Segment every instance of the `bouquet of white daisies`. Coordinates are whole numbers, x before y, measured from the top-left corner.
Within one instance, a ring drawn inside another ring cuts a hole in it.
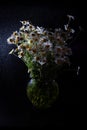
[[[16,49],[12,49],[9,54],[13,54],[17,56],[22,59],[28,68],[28,71],[30,75],[31,79],[30,86],[34,85],[33,86],[34,89],[31,89],[32,87],[29,88],[27,92],[28,96],[32,102],[35,106],[43,107],[44,105],[44,104],[48,106],[55,100],[59,92],[58,87],[55,80],[58,74],[58,72],[57,70],[65,64],[70,65],[70,55],[72,55],[72,51],[70,47],[69,48],[69,44],[73,37],[74,32],[75,32],[73,28],[70,27],[70,24],[71,20],[74,20],[74,17],[70,15],[66,15],[68,16],[68,22],[64,27],[63,29],[59,28],[57,28],[52,31],[42,27],[36,26],[35,26],[28,21],[21,21],[22,25],[22,27],[17,31],[13,32],[13,33],[7,40],[9,44],[14,44],[16,45]],[[37,87],[35,89],[35,86],[39,86]],[[46,88],[44,89],[42,91],[42,88]],[[51,94],[50,96],[50,92],[51,90]],[[55,88],[53,87],[56,86]]]

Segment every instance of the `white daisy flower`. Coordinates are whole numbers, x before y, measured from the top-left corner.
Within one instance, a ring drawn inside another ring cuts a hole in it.
[[[44,42],[43,45],[45,49],[52,50],[53,45],[52,44],[50,41],[46,41],[48,42]]]
[[[44,28],[40,27],[37,26],[36,30],[38,34],[43,34],[44,30]]]
[[[29,25],[29,21],[19,21],[24,25]]]
[[[13,36],[9,37],[7,40],[8,44],[13,44],[15,41]]]
[[[70,15],[67,15],[67,16],[71,21],[71,19],[74,20],[75,19],[74,16]]]
[[[72,32],[70,33],[75,33],[75,30],[73,29],[69,30]]]

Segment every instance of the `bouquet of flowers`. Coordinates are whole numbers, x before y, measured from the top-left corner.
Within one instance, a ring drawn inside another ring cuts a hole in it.
[[[7,40],[9,44],[14,44],[16,45],[16,49],[12,49],[9,53],[9,54],[13,54],[17,56],[23,60],[25,64],[28,68],[28,72],[30,76],[31,80],[29,82],[26,91],[27,89],[27,95],[28,97],[34,105],[35,106],[39,108],[45,108],[50,107],[57,98],[59,93],[59,89],[58,84],[56,81],[56,78],[58,74],[58,70],[65,64],[70,65],[70,55],[72,55],[72,51],[70,47],[69,46],[69,42],[73,37],[74,31],[75,33],[74,29],[71,28],[70,25],[71,20],[74,20],[74,17],[70,15],[67,15],[69,19],[67,24],[65,26],[64,24],[64,29],[58,28],[57,28],[52,31],[42,27],[36,26],[35,26],[28,21],[21,21],[22,25],[22,27],[17,31],[13,32],[13,33]]]

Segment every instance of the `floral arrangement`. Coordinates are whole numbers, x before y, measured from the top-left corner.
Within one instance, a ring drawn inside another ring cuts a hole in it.
[[[67,15],[69,20],[68,21],[68,22],[64,27],[63,29],[59,28],[57,28],[52,31],[42,27],[36,26],[35,26],[28,21],[21,21],[22,25],[22,27],[17,31],[13,32],[13,33],[7,40],[8,43],[10,44],[14,44],[16,45],[16,49],[12,49],[9,54],[13,54],[18,56],[18,57],[22,59],[28,68],[28,72],[31,78],[31,81],[29,82],[29,86],[31,86],[32,83],[34,89],[35,85],[40,87],[36,87],[40,90],[42,87],[40,86],[43,86],[43,89],[48,83],[49,85],[47,86],[51,86],[52,80],[55,85],[56,86],[57,86],[57,84],[55,80],[57,76],[58,72],[57,70],[62,66],[65,64],[70,65],[70,55],[72,55],[72,51],[70,47],[69,46],[69,42],[73,37],[75,30],[70,27],[70,24],[71,20],[74,20],[74,17],[70,15]],[[40,94],[40,91],[36,90],[35,93],[33,92],[32,87],[29,87],[27,90],[27,95],[29,95],[28,97],[31,99],[32,103],[36,106],[43,107],[44,104],[48,104],[50,106],[49,104],[52,104],[55,99],[57,98],[59,91],[58,87],[56,87],[58,89],[52,90],[51,95],[49,93],[50,89],[53,89],[50,87],[47,87],[45,90],[44,94]],[[50,98],[48,98],[48,95],[50,95]],[[53,101],[49,99],[51,99],[52,97]],[[48,102],[48,99],[49,100],[51,101]],[[53,91],[53,95],[52,93]]]

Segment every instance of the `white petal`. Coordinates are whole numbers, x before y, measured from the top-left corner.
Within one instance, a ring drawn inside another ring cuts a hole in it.
[[[8,53],[11,54],[14,52],[14,49],[13,49]]]

